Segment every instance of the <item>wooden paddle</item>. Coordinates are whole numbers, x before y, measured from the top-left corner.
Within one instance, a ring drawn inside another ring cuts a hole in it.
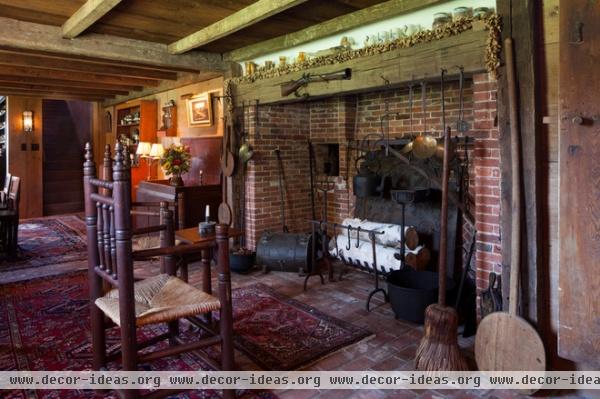
[[[505,44],[511,131],[512,205],[511,259],[509,305],[509,312],[496,312],[489,315],[482,320],[478,328],[475,345],[476,362],[480,371],[546,371],[546,360],[544,346],[536,330],[525,320],[517,315],[519,283],[520,277],[521,233],[521,188],[519,139],[520,135],[518,123],[517,94],[514,60],[513,43],[511,38],[506,38]],[[527,393],[533,392],[528,389]]]
[[[233,175],[235,166],[235,159],[233,154],[230,150],[229,146],[229,142],[231,134],[231,125],[226,122],[225,127],[224,136],[223,141],[224,139],[224,146],[223,153],[221,159],[221,166],[224,176],[229,177]]]
[[[225,125],[223,149],[221,157],[222,177],[221,186],[222,184],[222,201],[219,206],[217,215],[219,224],[231,225],[233,216],[232,211],[227,201],[228,179],[233,173],[234,163],[233,154],[229,150],[227,137],[230,132],[230,126],[226,117],[225,119]]]

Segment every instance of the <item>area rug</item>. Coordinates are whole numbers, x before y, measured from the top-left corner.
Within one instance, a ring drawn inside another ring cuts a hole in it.
[[[73,214],[64,216],[21,220],[19,227],[19,234],[18,241],[19,249],[16,258],[0,260],[0,272],[8,271],[85,260],[87,256],[86,248],[85,227],[84,222],[78,217]]]
[[[85,273],[77,272],[0,286],[0,370],[84,370],[92,368],[91,355],[87,279]],[[233,294],[236,346],[265,369],[284,370],[300,367],[372,334],[368,331],[326,315],[313,308],[279,294],[265,285],[256,284],[234,290]],[[162,359],[142,365],[142,369],[153,370],[208,370],[208,366],[191,352],[177,357]],[[66,391],[54,392],[32,391],[36,398],[94,398],[94,393],[85,391]],[[160,325],[138,329],[138,340],[144,340],[165,331]],[[220,398],[218,391],[198,391],[179,396],[183,398]],[[268,398],[274,397],[270,392],[239,392],[241,397]],[[107,341],[109,348],[118,345],[118,329],[109,330]],[[32,397],[19,390],[3,397],[18,398]],[[211,350],[210,355],[218,358],[219,353],[217,348]],[[197,334],[197,332],[186,330],[186,334]],[[119,365],[113,364],[110,368],[117,369]]]
[[[370,331],[321,312],[310,306],[281,294],[263,284],[255,284],[233,290],[235,343],[237,348],[241,350],[259,365],[268,370],[294,370],[313,363],[319,359],[342,348],[372,335]]]

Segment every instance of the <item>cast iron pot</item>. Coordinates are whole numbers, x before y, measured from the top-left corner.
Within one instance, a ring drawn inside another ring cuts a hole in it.
[[[231,251],[230,254],[230,270],[237,273],[246,273],[250,271],[254,267],[255,263],[256,253],[252,252],[242,254]]]
[[[436,302],[438,298],[438,273],[427,271],[417,271],[409,268],[402,270],[397,270],[390,273],[387,278],[388,292],[389,299],[393,310],[397,318],[421,324],[424,322],[424,317],[425,309],[430,305]],[[453,290],[454,286],[452,279],[447,279],[447,292]]]

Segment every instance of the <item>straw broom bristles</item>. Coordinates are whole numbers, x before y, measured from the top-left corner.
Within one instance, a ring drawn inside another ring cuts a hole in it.
[[[415,369],[421,371],[467,371],[468,367],[467,363],[460,350],[458,345],[456,332],[458,325],[458,317],[454,308],[437,304],[432,304],[426,309],[425,316],[424,335],[417,350],[415,361]]]

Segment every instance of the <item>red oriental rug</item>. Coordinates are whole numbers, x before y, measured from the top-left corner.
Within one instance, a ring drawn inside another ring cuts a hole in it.
[[[0,271],[7,271],[86,260],[87,256],[86,248],[85,225],[82,219],[74,215],[65,216],[22,220],[20,223],[18,240],[19,250],[15,259],[0,260]]]
[[[85,370],[91,368],[91,357],[87,278],[85,273],[79,272],[0,286],[0,370]],[[313,362],[324,356],[370,335],[369,331],[326,315],[313,308],[279,294],[265,285],[257,284],[233,290],[234,324],[236,336],[236,346],[263,367],[276,370],[294,369]],[[209,370],[208,366],[191,352],[179,356],[153,361],[140,367],[147,370]],[[2,398],[95,398],[93,391],[36,391],[3,393]],[[219,391],[205,390],[182,394],[179,398],[220,398]],[[143,340],[164,332],[162,325],[138,329],[138,339]],[[273,394],[269,392],[237,392],[241,398],[273,398]],[[110,351],[118,345],[118,328],[109,330],[107,342]],[[218,357],[218,349],[211,349],[211,356]],[[186,334],[198,334],[197,331],[186,330]],[[112,364],[108,368],[117,369],[118,364]]]

